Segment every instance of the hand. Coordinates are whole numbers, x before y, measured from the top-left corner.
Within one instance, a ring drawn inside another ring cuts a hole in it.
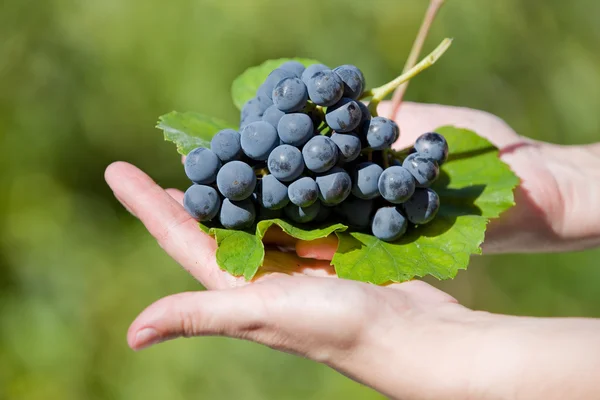
[[[600,197],[600,143],[584,146],[562,146],[536,141],[520,136],[498,117],[482,111],[456,107],[408,103],[401,107],[397,117],[402,132],[398,147],[405,147],[412,144],[418,135],[444,125],[453,125],[470,129],[487,139],[500,149],[500,156],[522,180],[515,193],[516,206],[490,224],[483,247],[484,253],[503,252],[542,252],[576,250],[600,246],[600,208],[596,206]],[[389,104],[383,104],[381,112],[384,116]]]
[[[510,367],[522,367],[518,360],[525,352],[517,346],[518,340],[508,341],[504,356],[514,356],[503,364],[481,355],[504,343],[512,335],[497,335],[492,343],[493,326],[505,327],[514,323],[516,333],[521,323],[471,311],[457,304],[453,298],[422,282],[416,281],[382,287],[334,279],[322,279],[317,276],[335,276],[328,263],[336,245],[335,237],[307,243],[287,238],[280,245],[296,247],[296,254],[275,252],[267,253],[265,273],[252,286],[219,270],[214,258],[215,241],[202,233],[180,205],[182,193],[171,189],[164,191],[142,172],[126,163],[116,163],[107,168],[106,179],[118,199],[139,218],[167,252],[209,289],[229,290],[178,294],[158,301],[145,310],[131,326],[128,336],[129,345],[136,350],[177,336],[223,335],[256,341],[277,349],[303,355],[326,364],[388,395],[406,398],[462,398],[467,394],[489,391],[492,386],[508,391],[522,380]],[[600,151],[598,146],[568,148],[533,142],[521,138],[497,118],[479,111],[431,105],[404,104],[398,117],[402,132],[401,146],[410,144],[419,134],[447,123],[474,129],[502,149],[502,157],[524,181],[517,194],[517,206],[491,227],[485,245],[486,251],[544,250],[551,244],[562,249],[583,247],[598,243],[600,214],[585,214],[571,208],[572,204],[594,204],[600,190],[598,178]],[[580,171],[565,161],[574,155],[591,167]],[[270,241],[282,236],[270,234],[266,239]],[[525,322],[523,332],[532,328]],[[579,188],[585,188],[585,193],[575,192]],[[575,181],[587,182],[575,187]],[[313,275],[293,278],[289,275]]]

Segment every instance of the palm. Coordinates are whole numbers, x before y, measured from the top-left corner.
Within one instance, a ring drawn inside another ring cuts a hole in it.
[[[565,209],[579,199],[573,198],[574,187],[599,181],[598,177],[580,176],[576,162],[599,163],[595,148],[589,151],[573,148],[573,162],[555,154],[565,148],[526,140],[497,118],[479,111],[441,106],[406,103],[397,117],[402,132],[398,147],[408,146],[422,133],[443,125],[453,124],[473,129],[500,148],[502,157],[523,181],[516,194],[517,206],[491,225],[485,244],[485,251],[539,250],[553,241],[571,233],[575,224],[578,230],[588,220],[589,231],[597,227],[596,221],[600,221],[600,210],[590,217],[591,210],[584,209],[575,219],[571,217],[565,224]],[[219,268],[214,257],[216,246],[214,240],[199,230],[195,221],[186,213],[181,205],[183,193],[175,189],[163,190],[140,170],[126,163],[115,163],[107,169],[106,178],[119,200],[138,217],[166,251],[208,289],[221,289],[246,285],[243,278],[233,277]],[[308,243],[298,242],[279,231],[271,230],[265,239],[268,243],[290,248],[289,252],[268,250],[257,280],[274,273],[296,274],[316,276],[336,276],[329,262],[336,247],[335,237]],[[600,183],[587,192],[591,199],[598,198]],[[385,115],[387,103],[383,103],[379,111]]]

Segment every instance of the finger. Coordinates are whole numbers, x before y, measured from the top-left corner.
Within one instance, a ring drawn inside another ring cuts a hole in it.
[[[311,258],[319,260],[331,260],[337,249],[338,243],[337,235],[330,235],[326,237],[310,241],[298,241],[296,244],[296,252],[299,257],[307,258]]]
[[[266,322],[266,316],[259,298],[255,291],[242,289],[182,293],[166,297],[156,302],[143,311],[136,319],[129,329],[127,337],[129,346],[136,351],[154,344],[179,337],[187,337],[209,335],[221,335],[239,338],[252,335],[253,332],[262,329]]]
[[[176,201],[181,205],[183,205],[183,202],[184,194],[181,190],[172,188],[165,189],[165,191]]]
[[[272,225],[267,231],[262,241],[266,244],[277,245],[285,248],[289,248],[293,249],[295,244],[298,239],[292,237],[284,232],[280,227],[276,225]]]
[[[263,264],[259,269],[254,279],[257,280],[262,279],[272,273],[281,273],[289,275],[302,275],[320,277],[337,277],[334,269],[329,260],[320,260],[309,258],[301,258],[293,252],[284,252],[277,250],[266,250]]]
[[[450,125],[475,131],[479,135],[487,139],[498,148],[502,148],[522,142],[524,139],[518,135],[501,119],[487,112],[468,108],[431,104],[404,102],[394,117],[400,128],[400,138],[394,147],[399,148],[404,148],[412,145],[418,136],[442,126]],[[379,104],[378,111],[381,115],[387,115],[391,106],[391,102],[386,101]]]
[[[216,264],[214,256],[216,249],[216,244],[214,240],[199,229],[196,221],[189,216],[180,204],[176,201],[143,172],[132,165],[122,162],[117,162],[110,165],[105,172],[105,178],[118,200],[138,217],[166,252],[203,284],[209,288],[230,287],[237,284],[237,280],[221,271]]]
[[[334,279],[278,276],[241,288],[227,290],[184,293],[166,297],[154,303],[141,313],[132,324],[127,334],[128,344],[136,350],[167,340],[182,337],[215,335],[246,339],[277,349],[316,358],[331,357],[337,351],[349,352],[361,340],[369,307],[365,304],[372,298],[371,291],[382,289],[352,282]]]

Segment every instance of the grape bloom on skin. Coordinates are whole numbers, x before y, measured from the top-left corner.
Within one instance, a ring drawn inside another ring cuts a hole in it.
[[[184,207],[195,220],[217,222],[226,229],[250,229],[260,219],[283,218],[296,225],[345,223],[351,230],[367,231],[383,241],[395,241],[402,237],[411,226],[427,224],[435,219],[440,206],[439,195],[430,187],[439,175],[439,167],[448,159],[448,145],[443,135],[429,131],[416,140],[412,153],[405,157],[394,158],[391,146],[399,137],[401,131],[394,121],[378,116],[372,117],[366,105],[359,100],[365,88],[364,75],[354,65],[343,65],[333,69],[321,64],[305,66],[296,61],[289,61],[272,71],[258,89],[255,96],[242,106],[239,130],[225,129],[215,133],[209,148],[199,147],[189,152],[184,165],[186,174],[193,184],[184,194]]]

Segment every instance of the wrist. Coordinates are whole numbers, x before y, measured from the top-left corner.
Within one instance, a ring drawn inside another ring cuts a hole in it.
[[[474,347],[482,335],[479,329],[492,314],[472,311],[454,302],[442,305],[430,306],[412,305],[405,310],[388,310],[375,316],[372,320],[365,322],[366,328],[353,351],[342,358],[342,362],[333,366],[343,373],[369,386],[391,398],[400,398],[404,400],[430,398],[442,400],[449,399],[466,398],[472,385],[471,379],[473,366],[477,357]]]
[[[600,321],[587,319],[567,318],[539,318],[506,316],[482,313],[475,323],[474,330],[479,332],[470,350],[474,356],[469,374],[470,386],[464,398],[473,399],[523,399],[542,398],[546,400],[596,398],[600,395],[600,385],[597,380],[597,373],[600,369],[600,345],[597,339],[600,329]]]

